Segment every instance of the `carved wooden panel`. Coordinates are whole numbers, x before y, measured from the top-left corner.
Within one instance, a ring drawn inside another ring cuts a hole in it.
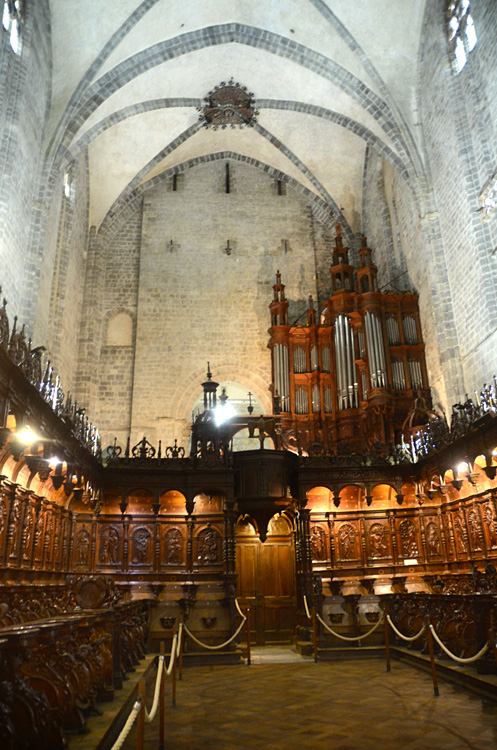
[[[391,547],[386,518],[385,521],[376,520],[368,523],[366,527],[367,555],[369,562],[373,564],[377,561],[385,560],[391,558]]]
[[[336,525],[336,535],[335,548],[338,560],[343,563],[348,562],[355,562],[359,560],[359,548],[357,536],[357,530],[356,523],[346,522]]]
[[[153,563],[153,531],[151,527],[147,525],[139,525],[131,529],[130,538],[130,546],[129,559],[130,565],[137,566],[151,566]]]
[[[91,524],[78,524],[78,529],[76,533],[73,560],[74,566],[78,568],[89,568],[90,558],[91,536]]]
[[[467,510],[467,521],[471,551],[474,553],[482,553],[484,550],[484,543],[482,522],[479,505],[475,503],[474,505]]]
[[[419,538],[418,528],[414,520],[410,519],[404,519],[399,522],[398,527],[398,538],[401,557],[405,559],[418,559],[421,555],[421,546]]]
[[[487,502],[483,506],[483,517],[484,529],[487,542],[487,548],[492,550],[497,548],[497,514],[493,498],[489,498]]]
[[[424,519],[424,527],[427,553],[428,559],[436,559],[442,557],[442,545],[440,533],[440,528],[438,518],[435,516],[429,516]]]
[[[310,526],[311,553],[313,562],[322,562],[331,560],[330,559],[328,533],[328,527],[321,524],[315,523]]]
[[[99,567],[108,567],[119,566],[121,563],[121,549],[119,528],[115,525],[107,525],[100,527],[99,531],[97,547],[97,563]]]
[[[194,551],[194,565],[201,567],[216,566],[222,564],[222,538],[220,532],[209,524],[208,526],[200,530],[195,538]]]
[[[168,526],[163,533],[162,538],[162,549],[161,562],[162,566],[171,567],[178,567],[186,565],[185,539],[182,531],[179,526]]]
[[[453,511],[451,515],[454,532],[454,536],[458,555],[466,557],[469,552],[469,542],[464,511],[462,510]]]

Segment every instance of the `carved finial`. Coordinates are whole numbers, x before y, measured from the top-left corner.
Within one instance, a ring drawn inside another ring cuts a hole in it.
[[[313,299],[312,295],[309,295],[308,302],[309,300],[309,309],[314,309],[313,303]]]
[[[210,380],[211,380],[212,376],[212,374],[210,370],[210,363],[208,360],[207,365],[207,379]]]

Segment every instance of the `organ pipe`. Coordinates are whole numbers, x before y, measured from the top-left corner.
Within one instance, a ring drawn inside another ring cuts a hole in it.
[[[365,317],[366,341],[367,341],[368,357],[371,379],[371,384],[373,388],[386,388],[386,363],[383,339],[381,325],[381,321],[373,314],[366,312]]]
[[[354,355],[354,337],[347,316],[341,315],[337,317],[335,324],[335,341],[336,355],[338,402],[338,407],[340,411],[347,408],[354,408],[358,406],[358,387],[354,375],[355,370]]]
[[[285,412],[290,411],[290,407],[289,366],[289,362],[288,347],[282,344],[275,344],[273,351],[274,374],[276,389],[281,399],[281,409]]]

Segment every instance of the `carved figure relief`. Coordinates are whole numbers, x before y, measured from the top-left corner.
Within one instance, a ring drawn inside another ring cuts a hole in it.
[[[459,513],[454,514],[453,521],[455,530],[461,551],[464,553],[467,553],[467,545],[465,537],[465,530],[464,517],[462,511],[457,512]]]
[[[404,558],[415,558],[419,555],[416,535],[416,529],[414,523],[407,519],[400,523],[400,529],[402,552]]]
[[[133,552],[132,559],[132,564],[146,564],[148,561],[149,544],[151,536],[150,531],[145,528],[139,528],[133,532],[132,541],[132,548]]]
[[[21,509],[21,502],[17,497],[14,501],[12,512],[10,533],[11,533],[9,553],[9,556],[13,556],[15,554],[19,524]]]
[[[47,511],[46,518],[46,523],[44,541],[45,546],[46,550],[46,562],[50,564],[52,557],[52,548],[51,544],[53,532],[53,514],[51,511]]]
[[[316,524],[311,527],[310,532],[311,543],[312,559],[316,561],[322,561],[327,559],[326,552],[326,540],[325,533],[322,527]]]
[[[441,550],[440,541],[438,525],[434,522],[429,522],[426,527],[426,538],[428,553],[431,555],[441,555]]]
[[[88,565],[88,556],[90,545],[90,536],[89,532],[85,529],[81,529],[78,533],[77,537],[76,546],[76,565]],[[102,553],[103,545],[100,551],[100,558],[102,557]]]
[[[379,523],[374,523],[369,530],[370,550],[370,556],[373,558],[381,558],[387,556],[387,549],[385,537],[385,528],[383,524]]]
[[[118,544],[119,536],[117,530],[113,527],[108,527],[103,530],[100,537],[100,543],[99,562],[103,564],[115,565],[118,561]]]
[[[37,561],[41,560],[42,552],[42,540],[44,520],[44,514],[40,511],[36,524],[36,527],[34,536],[35,558]]]
[[[485,505],[484,509],[483,518],[486,525],[489,533],[490,547],[493,548],[497,547],[497,519],[494,508],[490,502]]]
[[[6,508],[6,504],[3,498],[0,502],[0,535],[4,531],[6,523],[6,517],[7,513]]]
[[[200,532],[198,542],[198,552],[197,559],[200,565],[206,565],[220,562],[219,561],[219,554],[218,543],[220,536],[218,532],[212,528],[208,528]]]
[[[482,550],[482,534],[481,521],[477,507],[473,507],[469,512],[468,517],[468,524],[471,537],[472,547],[475,550]]]
[[[24,530],[23,555],[23,560],[29,560],[30,547],[33,533],[33,528],[34,524],[32,512],[28,511],[25,529]]]
[[[175,528],[171,528],[165,532],[164,537],[165,563],[169,565],[180,565],[182,561],[182,556],[183,538],[179,529]]]
[[[349,524],[342,524],[338,532],[338,536],[340,556],[341,560],[348,560],[354,557],[355,537],[355,530],[353,526]]]

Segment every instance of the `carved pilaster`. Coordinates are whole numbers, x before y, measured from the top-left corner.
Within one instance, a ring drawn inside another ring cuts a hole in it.
[[[195,522],[195,516],[188,516],[187,521],[187,572],[192,573],[193,571],[193,534]]]
[[[235,523],[235,513],[233,509],[233,505],[229,505],[223,512],[224,516],[224,554],[225,572],[230,575],[234,574],[236,570]]]
[[[76,528],[77,516],[77,512],[69,511],[68,541],[68,547],[67,558],[65,562],[65,570],[67,571],[71,570],[72,566],[73,555],[74,549],[74,537]]]
[[[97,536],[98,516],[95,514],[92,515],[91,538],[91,545],[90,564],[90,568],[91,572],[94,572],[96,567],[96,554]]]
[[[361,552],[362,564],[365,568],[367,565],[367,560],[366,537],[366,532],[364,516],[361,514],[360,521],[361,547]]]
[[[31,551],[29,564],[29,568],[32,569],[35,567],[36,553],[37,544],[39,539],[39,522],[42,500],[42,498],[37,496],[35,499],[34,507],[33,520],[33,539]]]
[[[449,551],[448,547],[447,536],[445,532],[444,521],[441,508],[437,508],[437,515],[439,523],[439,530],[442,544],[442,548],[444,553],[444,561],[447,562],[449,561]]]
[[[416,515],[420,532],[421,542],[423,557],[423,561],[426,562],[428,561],[427,551],[426,536],[425,532],[424,519],[419,508],[416,508]]]
[[[398,565],[398,546],[396,530],[395,525],[395,515],[392,511],[388,512],[388,517],[390,529],[391,541],[393,561],[394,565]]]

